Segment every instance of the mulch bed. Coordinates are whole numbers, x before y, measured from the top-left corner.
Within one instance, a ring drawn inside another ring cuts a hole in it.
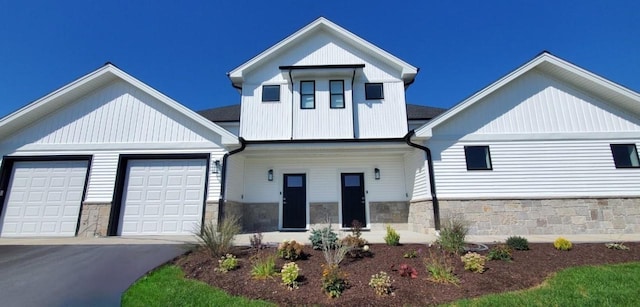
[[[485,266],[487,270],[481,274],[465,271],[462,263],[458,256],[450,256],[456,276],[460,279],[460,285],[440,284],[430,281],[422,259],[428,257],[430,252],[437,253],[438,249],[422,244],[408,244],[399,246],[371,245],[372,256],[358,259],[345,259],[340,266],[346,274],[350,287],[338,298],[329,298],[321,289],[321,265],[325,263],[322,253],[305,246],[306,259],[296,261],[301,271],[302,279],[299,289],[289,290],[282,285],[279,277],[265,280],[256,280],[251,278],[251,264],[250,259],[254,252],[246,249],[235,251],[241,263],[239,268],[224,274],[213,270],[219,263],[203,251],[194,251],[177,259],[173,262],[182,268],[188,278],[200,280],[234,295],[271,301],[281,305],[297,305],[376,306],[426,305],[445,303],[464,298],[470,298],[489,294],[530,288],[540,284],[555,272],[568,267],[583,265],[592,265],[640,261],[640,243],[625,243],[631,250],[614,250],[606,248],[604,244],[574,244],[573,249],[569,251],[557,251],[551,243],[529,244],[530,251],[513,251],[513,261],[487,261]],[[368,286],[371,276],[381,271],[387,272],[393,278],[393,296],[376,296],[372,288]],[[397,269],[402,264],[407,264],[417,269],[418,278],[401,277]],[[418,257],[411,259],[404,258],[402,254],[411,250],[419,251]],[[279,258],[277,264],[280,269],[286,261]],[[275,252],[276,248],[272,247],[265,252]],[[479,252],[484,255],[488,252]]]

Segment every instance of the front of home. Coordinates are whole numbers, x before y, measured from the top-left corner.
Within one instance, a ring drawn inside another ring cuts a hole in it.
[[[195,113],[109,63],[0,120],[1,192],[0,237],[81,236],[186,235],[198,230],[199,225],[232,214],[240,217],[245,232],[303,230],[329,223],[349,228],[355,219],[371,230],[387,226],[424,233],[438,230],[442,219],[458,215],[471,222],[471,234],[497,234],[640,233],[640,166],[636,149],[640,139],[640,95],[545,52],[448,111],[405,103],[405,91],[415,80],[418,69],[324,18],[319,18],[227,74],[241,97],[240,104]]]

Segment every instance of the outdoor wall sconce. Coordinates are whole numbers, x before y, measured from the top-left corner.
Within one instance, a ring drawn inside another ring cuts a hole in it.
[[[220,160],[215,160],[214,163],[212,171],[213,174],[218,174],[220,172],[221,166]]]
[[[375,180],[379,180],[380,178],[380,170],[379,168],[375,168],[374,171],[374,176]]]
[[[268,172],[268,173],[267,177],[268,181],[273,181],[273,169],[269,169]]]

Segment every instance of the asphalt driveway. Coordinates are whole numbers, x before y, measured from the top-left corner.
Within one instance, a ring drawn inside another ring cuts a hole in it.
[[[122,293],[134,282],[148,271],[186,251],[181,245],[167,244],[165,245],[74,245],[36,246],[14,245],[0,246],[0,305],[7,306],[119,306]]]

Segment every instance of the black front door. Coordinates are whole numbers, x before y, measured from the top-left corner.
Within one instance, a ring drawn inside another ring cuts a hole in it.
[[[354,220],[359,221],[363,227],[366,227],[365,210],[365,200],[364,177],[364,173],[343,173],[341,176],[342,198],[342,227],[351,227]]]
[[[284,174],[283,205],[282,227],[287,229],[306,228],[306,174]]]

